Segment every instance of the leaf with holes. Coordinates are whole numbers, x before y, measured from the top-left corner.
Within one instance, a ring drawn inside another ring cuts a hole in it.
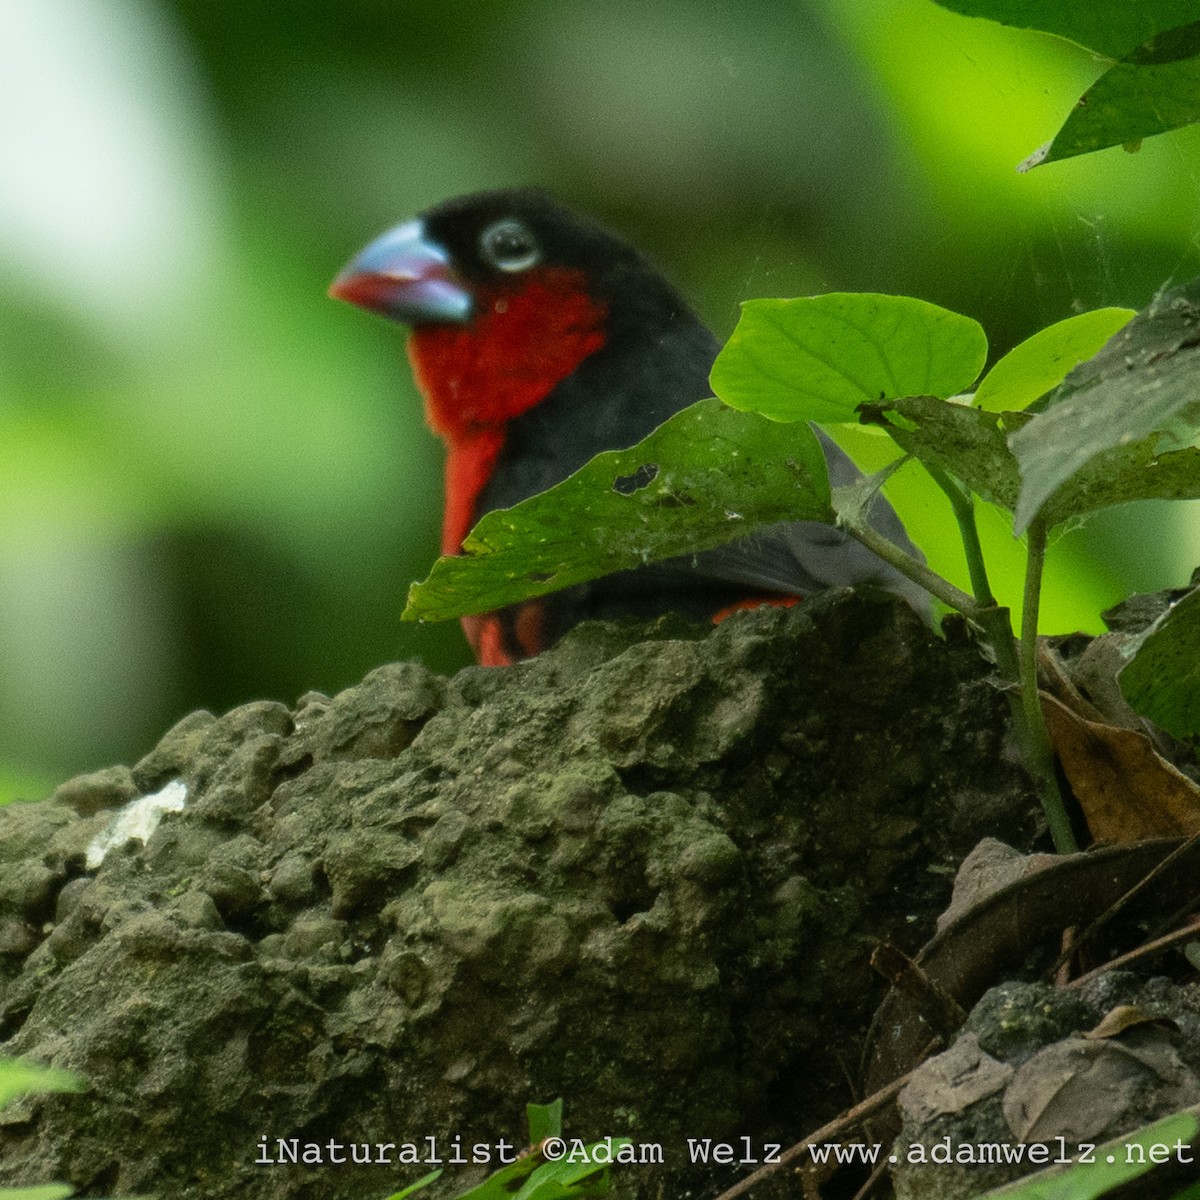
[[[489,611],[657,560],[706,550],[781,520],[833,521],[824,454],[813,432],[803,423],[784,428],[754,414],[737,412],[710,398],[677,414],[634,448],[600,454],[562,484],[511,508],[486,514],[464,542],[464,554],[439,558],[427,580],[410,588],[405,620],[439,620]]]
[[[775,421],[857,422],[857,406],[910,395],[952,396],[971,386],[986,360],[987,342],[982,328],[972,319],[912,297],[834,293],[806,298],[744,302],[737,327],[716,360],[710,378],[714,393],[733,408],[759,413]]]

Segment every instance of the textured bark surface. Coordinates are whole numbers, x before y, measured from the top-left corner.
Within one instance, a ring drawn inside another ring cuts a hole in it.
[[[442,679],[411,663],[381,667],[345,693],[188,716],[140,763],[70,780],[47,802],[0,809],[0,1054],[24,1054],[83,1074],[90,1092],[26,1099],[0,1111],[0,1183],[67,1181],[90,1193],[257,1199],[382,1197],[429,1169],[418,1165],[255,1165],[260,1137],[320,1144],[404,1143],[524,1141],[524,1103],[564,1097],[566,1133],[590,1139],[618,1133],[663,1145],[664,1166],[632,1166],[617,1179],[624,1195],[716,1188],[742,1172],[688,1169],[687,1138],[794,1140],[849,1102],[866,1024],[883,991],[866,961],[881,936],[914,950],[931,932],[958,860],[985,834],[1028,846],[1035,822],[1029,785],[1006,747],[1006,705],[971,646],[938,641],[904,605],[887,596],[830,594],[795,609],[740,613],[709,633],[666,621],[642,630],[585,626],[534,663]],[[180,778],[188,784],[188,808],[87,872],[83,852],[120,803]],[[449,1167],[451,1196],[489,1168]]]

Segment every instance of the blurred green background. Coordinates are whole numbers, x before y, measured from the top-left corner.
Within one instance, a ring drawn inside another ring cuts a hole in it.
[[[1101,66],[1068,44],[952,15],[927,0],[461,0],[296,0],[6,0],[0,14],[0,795],[39,796],[71,772],[136,759],[188,710],[344,688],[381,661],[416,656],[445,671],[468,661],[458,628],[400,625],[405,587],[431,565],[438,541],[440,450],[423,426],[397,329],[325,298],[327,283],[350,254],[385,227],[445,196],[483,187],[536,182],[625,231],[673,276],[723,337],[742,298],[853,289],[914,294],[979,318],[999,354],[1046,323],[1100,305],[1143,306],[1162,283],[1199,274],[1200,142],[1194,129],[1017,176],[1013,166],[1052,134]],[[1181,583],[1200,558],[1200,518],[1194,506],[1141,506],[1105,515],[1056,545],[1049,574],[1044,629],[1099,628],[1098,611],[1127,593]],[[891,492],[935,565],[965,583],[943,510],[904,471]],[[1022,558],[1000,518],[983,520],[1003,572]],[[883,445],[856,433],[869,458]]]

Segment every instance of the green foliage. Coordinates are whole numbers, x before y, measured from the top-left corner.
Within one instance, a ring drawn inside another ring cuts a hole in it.
[[[62,1070],[40,1066],[23,1060],[11,1059],[0,1059],[0,1108],[21,1096],[53,1092],[82,1091],[85,1086],[77,1076]],[[62,1200],[75,1192],[71,1186],[60,1184],[49,1184],[40,1186],[12,1189],[0,1187],[0,1200]]]
[[[62,23],[51,4],[30,6],[29,52],[14,55],[12,87],[32,95],[54,78],[56,104],[32,108],[0,149],[10,202],[0,225],[0,445],[0,575],[6,580],[0,648],[0,757],[32,782],[0,780],[0,791],[36,799],[69,773],[140,757],[181,714],[199,706],[220,711],[251,697],[339,690],[382,660],[417,656],[444,672],[468,661],[458,629],[394,622],[407,582],[422,575],[438,543],[440,449],[424,429],[396,329],[363,320],[323,297],[331,274],[364,239],[438,198],[507,181],[538,181],[621,230],[665,266],[720,335],[730,332],[738,298],[860,289],[915,294],[977,318],[1003,349],[1060,315],[1147,294],[1169,273],[1197,274],[1195,154],[1173,137],[1153,139],[1139,157],[1084,155],[1022,180],[1010,170],[1100,73],[1072,45],[958,17],[926,0],[820,1],[804,21],[791,0],[737,7],[714,0],[617,0],[605,5],[247,5],[236,0],[165,0]],[[1122,594],[1165,586],[1187,566],[1188,542],[1150,530],[1122,540],[1104,520],[1060,549],[1045,598],[1056,625],[1099,629],[1098,612]],[[991,513],[981,517],[998,592],[1014,592],[1020,557]],[[1158,4],[1053,4],[1040,7],[1083,10],[1102,29]],[[959,570],[959,552],[934,525],[918,539],[943,573]],[[518,87],[496,103],[496,47],[511,49]],[[860,457],[888,450],[887,439],[851,430]],[[1116,60],[1155,32],[1140,28],[1106,51]],[[891,484],[893,499],[921,483],[909,470]]]
[[[746,304],[740,324],[713,369],[713,389],[748,412],[736,412],[711,399],[680,413],[633,449],[600,455],[566,482],[513,508],[487,515],[467,541],[465,556],[440,559],[427,583],[414,586],[406,616],[435,618],[482,612],[642,563],[706,549],[788,517],[836,524],[985,630],[1003,677],[1022,686],[1018,720],[1033,773],[1041,779],[1056,842],[1065,850],[1074,843],[1058,793],[1038,701],[1033,650],[1047,533],[1103,507],[1149,498],[1200,498],[1200,449],[1187,444],[1200,430],[1193,380],[1200,353],[1200,284],[1199,279],[1162,295],[1130,321],[1122,311],[1106,310],[1054,326],[1019,347],[985,381],[984,402],[1024,402],[1027,411],[995,411],[938,397],[969,386],[986,354],[986,341],[975,322],[905,297],[846,296]],[[971,569],[973,598],[900,551],[866,523],[862,487],[829,493],[819,447],[803,422],[817,416],[843,422],[856,410],[886,431],[902,450],[922,463],[950,500]],[[1021,657],[1006,613],[995,604],[974,523],[974,495],[1013,513],[1015,534],[1030,531]],[[1117,330],[1090,359],[1073,364],[1113,329]],[[780,429],[763,418],[792,422]]]
[[[744,302],[737,327],[714,364],[710,381],[715,394],[729,406],[780,421],[855,421],[858,405],[908,395],[950,396],[971,386],[986,359],[988,340],[976,321],[918,299],[883,295],[834,293],[787,300],[760,300]]]
[[[1021,164],[1021,170],[1118,145],[1136,149],[1142,138],[1200,121],[1200,26],[1192,0],[1097,0],[943,0],[939,4],[965,15],[989,18],[1005,24],[1057,34],[1116,62],[1084,95],[1054,138]]]
[[[1162,295],[1126,325],[1098,354],[1072,372],[1049,399],[1046,412],[1013,433],[1010,444],[1022,475],[1022,489],[1015,508],[1015,531],[1020,535],[1058,489],[1070,480],[1083,498],[1067,507],[1066,516],[1132,500],[1190,498],[1200,494],[1195,450],[1160,453],[1175,438],[1175,445],[1192,441],[1200,424],[1200,403],[1195,390],[1195,373],[1200,364],[1200,278]]]
[[[1159,452],[1164,435],[1188,430],[1200,412],[1189,388],[1199,282],[1167,294],[1131,322],[1123,310],[1105,309],[1061,322],[1022,344],[988,373],[976,401],[1027,405],[1057,381],[1063,382],[1030,413],[1002,413],[937,398],[970,386],[987,352],[983,331],[971,320],[910,298],[873,295],[751,302],[712,371],[714,390],[742,413],[707,400],[676,416],[633,449],[602,454],[560,487],[484,518],[465,543],[465,554],[440,559],[427,581],[413,586],[405,618],[436,620],[494,609],[657,559],[703,550],[786,518],[835,522],[819,447],[802,423],[807,420],[848,421],[863,407],[866,419],[883,426],[904,451],[960,481],[969,491],[1016,514],[1018,534],[1037,516],[1049,529],[1096,509],[1137,499],[1200,497],[1200,451],[1190,447]],[[1091,360],[1078,367],[1077,361],[1114,329],[1120,331]],[[792,422],[785,432],[761,418]]]
[[[412,587],[404,619],[436,620],[488,611],[651,561],[716,546],[758,526],[788,519],[833,520],[824,456],[814,434],[803,424],[781,427],[754,414],[740,413],[708,399],[676,415],[633,449],[600,454],[562,485],[510,508],[486,514],[464,543],[464,555],[439,558],[427,580]]]
[[[1024,165],[1025,169],[1118,145],[1137,150],[1142,138],[1169,131],[1200,121],[1200,21],[1168,32],[1138,48],[1127,58],[1110,68],[1085,94],[1049,144],[1035,152]]]
[[[1181,1142],[1185,1150],[1200,1130],[1200,1114],[1193,1108],[1172,1115],[1096,1148],[1093,1162],[1051,1168],[1009,1185],[978,1196],[975,1200],[1095,1200],[1126,1184],[1149,1175],[1157,1165],[1150,1156],[1152,1147],[1172,1147]],[[1172,1194],[1174,1200],[1195,1200],[1197,1189],[1194,1185]],[[1131,1155],[1130,1148],[1138,1148]],[[1164,1193],[1164,1200],[1172,1200]]]
[[[1181,740],[1200,738],[1200,588],[1182,598],[1147,632],[1132,659],[1117,676],[1125,698],[1134,710]]]
[[[390,1195],[386,1200],[402,1200],[424,1189],[436,1181],[443,1173],[443,1169],[439,1168],[422,1177],[413,1183]]]
[[[1050,529],[1096,510],[1136,500],[1200,498],[1200,451],[1193,447],[1156,454],[1156,435],[1096,450],[1084,458],[1079,442],[1069,437],[1070,422],[1056,422],[1053,430],[1047,429],[1050,414],[999,414],[942,402],[929,397],[909,397],[877,410],[895,441],[915,457],[949,471],[984,499],[1017,513],[1016,533],[1021,534],[1036,517]],[[1040,459],[1033,468],[1025,468],[1014,450],[1018,444]],[[1036,497],[1047,493],[1033,512],[1027,499],[1031,493]],[[1064,480],[1051,473],[1066,467],[1071,472]]]
[[[1200,425],[1187,374],[1196,358],[1193,298],[1200,294],[1199,280],[1164,296],[1131,322],[1123,310],[1103,309],[1051,326],[1001,360],[980,386],[984,403],[1029,402],[1062,379],[1037,412],[999,412],[937,398],[969,386],[987,351],[982,331],[969,319],[909,298],[868,295],[750,303],[712,371],[714,388],[739,414],[709,399],[679,414],[631,450],[603,453],[565,483],[508,510],[487,514],[466,542],[466,554],[440,559],[427,582],[413,586],[406,618],[437,619],[482,612],[657,559],[706,549],[786,518],[836,522],[817,445],[800,422],[817,418],[847,422],[861,407],[864,420],[883,426],[904,452],[955,478],[971,492],[1016,514],[1018,534],[1037,516],[1048,529],[1104,507],[1137,499],[1200,497],[1200,449],[1157,450],[1164,436]],[[1076,361],[1115,328],[1120,332],[1083,366]],[[784,431],[760,418],[793,421]],[[881,392],[897,398],[876,403]]]
[[[987,373],[974,393],[973,404],[988,411],[1019,411],[1027,408],[1059,384],[1070,370],[1099,351],[1108,339],[1129,321],[1135,311],[1125,308],[1102,308],[1064,319],[1037,332],[1004,355]]]
[[[1020,28],[1048,32],[1065,38],[1106,57],[1116,59],[1124,57],[1136,47],[1156,36],[1194,19],[1196,10],[1194,0],[1043,0],[936,0],[944,7],[964,15],[984,18]]]
[[[561,1135],[563,1102],[561,1097],[546,1105],[528,1104],[526,1107],[530,1145],[538,1145],[547,1139]]]
[[[565,1158],[557,1154],[558,1147],[567,1148],[562,1139],[562,1098],[547,1105],[528,1104],[526,1110],[530,1133],[530,1148],[513,1162],[492,1173],[484,1182],[457,1196],[455,1200],[582,1200],[607,1194],[609,1187],[608,1164],[615,1161],[621,1147],[628,1144],[628,1139],[617,1138],[589,1144],[576,1154],[573,1145]],[[438,1169],[386,1199],[402,1200],[434,1182],[443,1173]],[[556,1144],[554,1157],[548,1156],[547,1143]]]
[[[71,1073],[60,1069],[41,1066],[21,1059],[0,1059],[0,1107],[23,1095],[57,1092],[79,1092],[85,1090],[85,1086],[79,1078]]]

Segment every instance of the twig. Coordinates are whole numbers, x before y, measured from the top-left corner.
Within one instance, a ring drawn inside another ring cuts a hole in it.
[[[883,941],[877,944],[871,953],[870,966],[881,975],[899,992],[913,1001],[919,1015],[932,1030],[948,1040],[966,1021],[967,1015],[959,1003],[947,990],[930,978],[918,964],[889,942]]]
[[[1062,931],[1061,942],[1062,949],[1053,973],[1056,987],[1065,987],[1070,983],[1071,961],[1077,952],[1078,942],[1076,938],[1077,926],[1072,925]]]
[[[1127,965],[1144,957],[1150,956],[1177,943],[1200,939],[1200,921],[1186,926],[1142,945],[1078,977],[1066,985],[1067,988],[1078,989],[1094,978]]]
[[[1055,976],[1066,962],[1088,942],[1141,892],[1178,859],[1200,842],[1200,832],[1189,837],[1167,855],[1078,934],[1069,948],[1063,952],[1047,974]]]
[[[855,1194],[852,1200],[865,1200],[878,1183],[888,1168],[888,1164],[882,1162],[877,1165],[861,1188]]]
[[[776,1162],[763,1166],[719,1195],[715,1200],[734,1200],[748,1191],[765,1177],[794,1161],[805,1153],[810,1145],[834,1140],[840,1135],[891,1102],[908,1083],[918,1068],[913,1069],[865,1099],[826,1125],[818,1129],[783,1153]]]

